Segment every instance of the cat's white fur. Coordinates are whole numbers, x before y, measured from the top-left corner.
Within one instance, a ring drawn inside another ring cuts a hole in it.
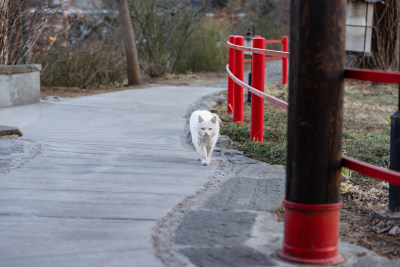
[[[192,141],[195,147],[202,165],[208,166],[210,164],[210,160],[212,152],[216,144],[219,134],[219,119],[218,115],[212,113],[206,110],[196,110],[191,114],[190,121],[190,130],[192,138]]]

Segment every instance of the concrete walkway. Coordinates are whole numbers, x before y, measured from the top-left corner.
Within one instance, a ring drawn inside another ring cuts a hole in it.
[[[37,155],[21,167],[3,171],[0,177],[0,266],[163,266],[160,260],[155,257],[151,241],[151,232],[156,223],[187,196],[195,192],[215,173],[216,163],[208,167],[201,166],[193,149],[187,145],[184,137],[185,117],[190,104],[204,95],[222,90],[217,88],[157,87],[145,89],[125,91],[10,108],[0,109],[1,124],[19,127],[24,135],[23,147],[29,150],[18,162],[24,164],[28,153]],[[18,150],[10,153],[22,153]]]

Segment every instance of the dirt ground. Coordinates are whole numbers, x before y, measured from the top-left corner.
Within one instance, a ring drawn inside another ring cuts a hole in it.
[[[340,236],[342,241],[362,246],[374,251],[383,256],[400,261],[400,220],[395,220],[383,219],[377,215],[378,212],[383,213],[387,211],[388,207],[388,183],[366,177],[362,179],[353,177],[347,178],[342,177],[342,182],[341,195],[343,203],[343,207],[341,211],[341,215]]]
[[[373,179],[353,173],[348,177],[342,177],[342,185],[341,192],[343,204],[343,208],[341,212],[341,223],[340,236],[343,241],[359,245],[375,251],[379,254],[392,259],[400,260],[400,216],[397,221],[393,220],[383,219],[377,216],[377,212],[384,212],[388,210],[388,183]],[[349,130],[363,132],[374,132],[379,129],[389,129],[389,127],[382,125],[389,125],[389,116],[393,114],[396,110],[398,97],[398,86],[387,84],[376,84],[369,82],[363,82],[352,80],[346,80],[345,92],[346,91],[344,117],[344,129]],[[346,101],[352,98],[353,94],[360,101]]]
[[[55,96],[63,98],[76,97],[118,91],[129,89],[138,89],[156,86],[170,85],[171,86],[197,86],[211,84],[222,80],[223,79],[227,79],[227,73],[203,72],[194,74],[176,75],[172,75],[161,78],[149,79],[144,81],[139,85],[133,86],[129,86],[117,88],[99,89],[95,88],[89,89],[84,89],[75,87],[41,86],[41,97]]]
[[[340,240],[346,242],[362,246],[374,251],[383,256],[400,261],[400,220],[383,220],[376,216],[375,211],[387,211],[388,193],[388,184],[386,183],[367,178],[361,179],[351,176],[346,178],[342,177],[342,196],[343,206],[341,213]],[[185,75],[177,75],[144,81],[141,85],[122,88],[104,89],[88,89],[57,87],[41,87],[41,97],[52,96],[57,96],[62,98],[83,96],[129,89],[138,89],[147,87],[163,85],[180,86],[190,86],[211,84],[227,79],[226,73],[214,73],[207,72]],[[358,127],[356,121],[353,126],[351,122],[345,121],[344,128]],[[283,212],[278,210],[277,213],[281,218]],[[351,81],[351,85],[357,82]]]

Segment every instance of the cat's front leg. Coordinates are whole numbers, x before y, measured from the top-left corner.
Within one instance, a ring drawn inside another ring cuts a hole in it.
[[[211,141],[211,142],[207,147],[207,160],[209,164],[211,160],[211,156],[216,144],[218,138],[216,137],[214,137]]]
[[[195,146],[198,157],[198,160],[203,161],[203,157],[202,155],[203,153],[201,144],[198,144],[196,145]]]
[[[210,163],[211,157],[211,156],[213,149],[211,146],[207,146],[207,150],[206,148],[207,152],[206,156],[207,154],[206,158],[207,156],[207,162]]]
[[[202,145],[201,148],[202,153],[201,154],[201,159],[202,165],[207,166],[209,165],[209,160],[207,152],[207,148],[206,145]]]

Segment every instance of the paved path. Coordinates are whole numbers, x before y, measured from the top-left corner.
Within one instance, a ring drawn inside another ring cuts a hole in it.
[[[216,170],[216,163],[204,168],[196,159],[194,150],[185,144],[183,135],[186,120],[184,116],[188,110],[190,104],[204,95],[216,92],[222,89],[206,87],[193,88],[177,87],[157,87],[139,90],[131,90],[4,109],[0,109],[1,124],[18,126],[24,135],[24,139],[33,140],[41,145],[41,152],[26,164],[0,176],[0,266],[164,266],[154,255],[151,240],[151,232],[157,221],[187,196],[192,194],[202,186]]]

